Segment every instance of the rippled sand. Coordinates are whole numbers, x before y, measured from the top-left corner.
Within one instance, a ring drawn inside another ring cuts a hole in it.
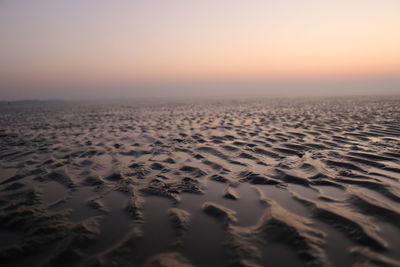
[[[288,266],[348,266],[357,265],[400,266],[400,98],[364,98],[258,100],[92,103],[54,103],[27,105],[0,105],[0,263],[5,266]]]

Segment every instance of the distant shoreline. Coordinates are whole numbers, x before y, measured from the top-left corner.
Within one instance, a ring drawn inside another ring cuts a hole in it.
[[[0,105],[12,105],[29,104],[34,104],[51,103],[60,103],[67,102],[64,100],[38,100],[34,99],[36,100],[24,100],[6,101],[0,101]]]
[[[11,105],[34,104],[68,103],[85,102],[129,102],[133,101],[146,102],[151,102],[155,101],[159,102],[182,101],[203,101],[212,100],[216,101],[225,100],[282,100],[307,99],[311,100],[324,99],[350,99],[377,98],[399,98],[400,94],[367,94],[361,95],[321,95],[299,96],[238,96],[234,95],[230,96],[213,96],[191,97],[179,96],[181,97],[149,97],[127,98],[96,98],[90,99],[86,98],[80,99],[42,99],[12,100],[8,101],[4,100],[0,100],[0,105]]]

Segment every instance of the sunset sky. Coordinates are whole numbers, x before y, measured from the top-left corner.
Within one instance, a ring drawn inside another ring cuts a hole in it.
[[[400,93],[400,0],[201,0],[113,0],[0,0],[0,100],[36,98],[98,98],[196,95],[243,95],[247,94],[275,95],[280,93],[297,95],[306,94],[331,94],[336,91],[343,93]]]

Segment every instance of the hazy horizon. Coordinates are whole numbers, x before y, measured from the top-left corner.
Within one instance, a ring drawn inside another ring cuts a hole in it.
[[[273,98],[286,97],[347,97],[386,95],[400,95],[400,79],[395,78],[381,79],[376,79],[355,80],[319,81],[304,81],[300,82],[292,81],[283,81],[254,83],[250,84],[242,83],[231,84],[227,83],[206,84],[202,83],[198,84],[188,84],[162,85],[156,86],[148,85],[141,87],[122,87],[110,88],[106,87],[88,88],[84,88],[77,86],[71,87],[55,88],[59,90],[49,90],[52,88],[37,88],[33,91],[30,87],[8,90],[10,91],[2,90],[1,93],[7,92],[6,97],[0,97],[0,101],[14,101],[37,100],[45,101],[50,100],[65,100],[70,101],[132,99],[177,99],[206,98],[215,97],[222,98],[226,97],[239,98],[247,97],[251,98],[262,97]]]
[[[100,99],[162,97],[263,96],[309,96],[344,95],[400,94],[400,15],[400,2],[391,0],[311,1],[288,0],[278,1],[178,1],[110,1],[100,0],[76,1],[62,1],[40,0],[36,1],[4,0],[0,2],[0,100],[7,101],[26,99]]]

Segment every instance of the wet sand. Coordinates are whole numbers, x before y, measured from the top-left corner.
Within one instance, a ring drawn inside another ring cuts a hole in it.
[[[161,101],[90,103],[58,103],[7,105],[0,106],[0,262],[6,266],[354,266],[400,266],[400,97],[366,97],[362,98],[336,98],[253,100]]]

